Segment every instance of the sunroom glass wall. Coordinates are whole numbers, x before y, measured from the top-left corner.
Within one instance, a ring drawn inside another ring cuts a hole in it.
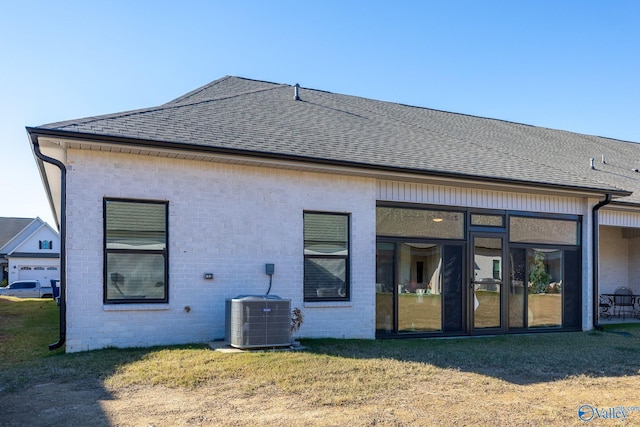
[[[388,207],[379,206],[377,210],[377,232],[379,240],[377,254],[376,305],[376,329],[378,335],[397,333],[428,333],[448,331],[459,331],[462,327],[462,257],[465,217],[464,212]],[[451,239],[459,241],[451,244],[443,242]]]

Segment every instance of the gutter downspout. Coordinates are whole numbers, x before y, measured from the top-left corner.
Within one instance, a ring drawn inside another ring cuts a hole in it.
[[[45,155],[40,150],[39,143],[36,136],[32,141],[34,152],[37,158],[44,162],[52,164],[60,169],[61,173],[61,193],[60,216],[60,293],[60,315],[59,340],[53,343],[48,346],[49,350],[54,350],[63,346],[66,340],[66,169],[65,165],[61,162]]]
[[[593,254],[593,276],[592,280],[593,286],[592,293],[593,291],[593,328],[601,332],[604,328],[598,323],[599,305],[599,229],[598,212],[600,208],[610,203],[612,199],[612,194],[606,194],[605,199],[594,206],[592,212],[592,236],[593,242],[592,246]]]

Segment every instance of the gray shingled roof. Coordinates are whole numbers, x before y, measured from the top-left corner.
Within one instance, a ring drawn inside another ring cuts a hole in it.
[[[640,191],[640,173],[631,170],[640,167],[640,144],[540,127],[398,104],[304,88],[300,89],[300,100],[294,100],[293,86],[227,76],[160,106],[132,111],[49,124],[38,127],[41,131],[51,130],[122,138],[123,142],[134,144],[136,139],[242,152],[254,155],[272,155],[416,172],[460,175],[474,178],[615,191]],[[625,200],[640,203],[640,195],[633,195]],[[589,160],[596,157],[596,170],[590,169]],[[606,157],[606,164],[599,163],[602,155]]]
[[[25,218],[20,218],[0,217],[0,249],[10,240],[16,236],[20,232],[26,228],[35,219]]]

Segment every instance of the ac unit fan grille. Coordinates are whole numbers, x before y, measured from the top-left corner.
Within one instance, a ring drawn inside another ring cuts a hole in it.
[[[246,296],[226,300],[226,313],[225,340],[233,347],[244,349],[248,348],[275,347],[289,346],[291,342],[290,323],[290,300],[281,299],[273,296],[268,297],[260,296]]]

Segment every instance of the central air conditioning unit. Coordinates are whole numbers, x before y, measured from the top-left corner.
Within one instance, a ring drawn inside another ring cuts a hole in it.
[[[262,295],[245,295],[226,300],[225,341],[233,347],[241,349],[272,347],[283,347],[291,345],[291,334],[290,330],[291,318],[290,300],[282,299],[278,296]]]

